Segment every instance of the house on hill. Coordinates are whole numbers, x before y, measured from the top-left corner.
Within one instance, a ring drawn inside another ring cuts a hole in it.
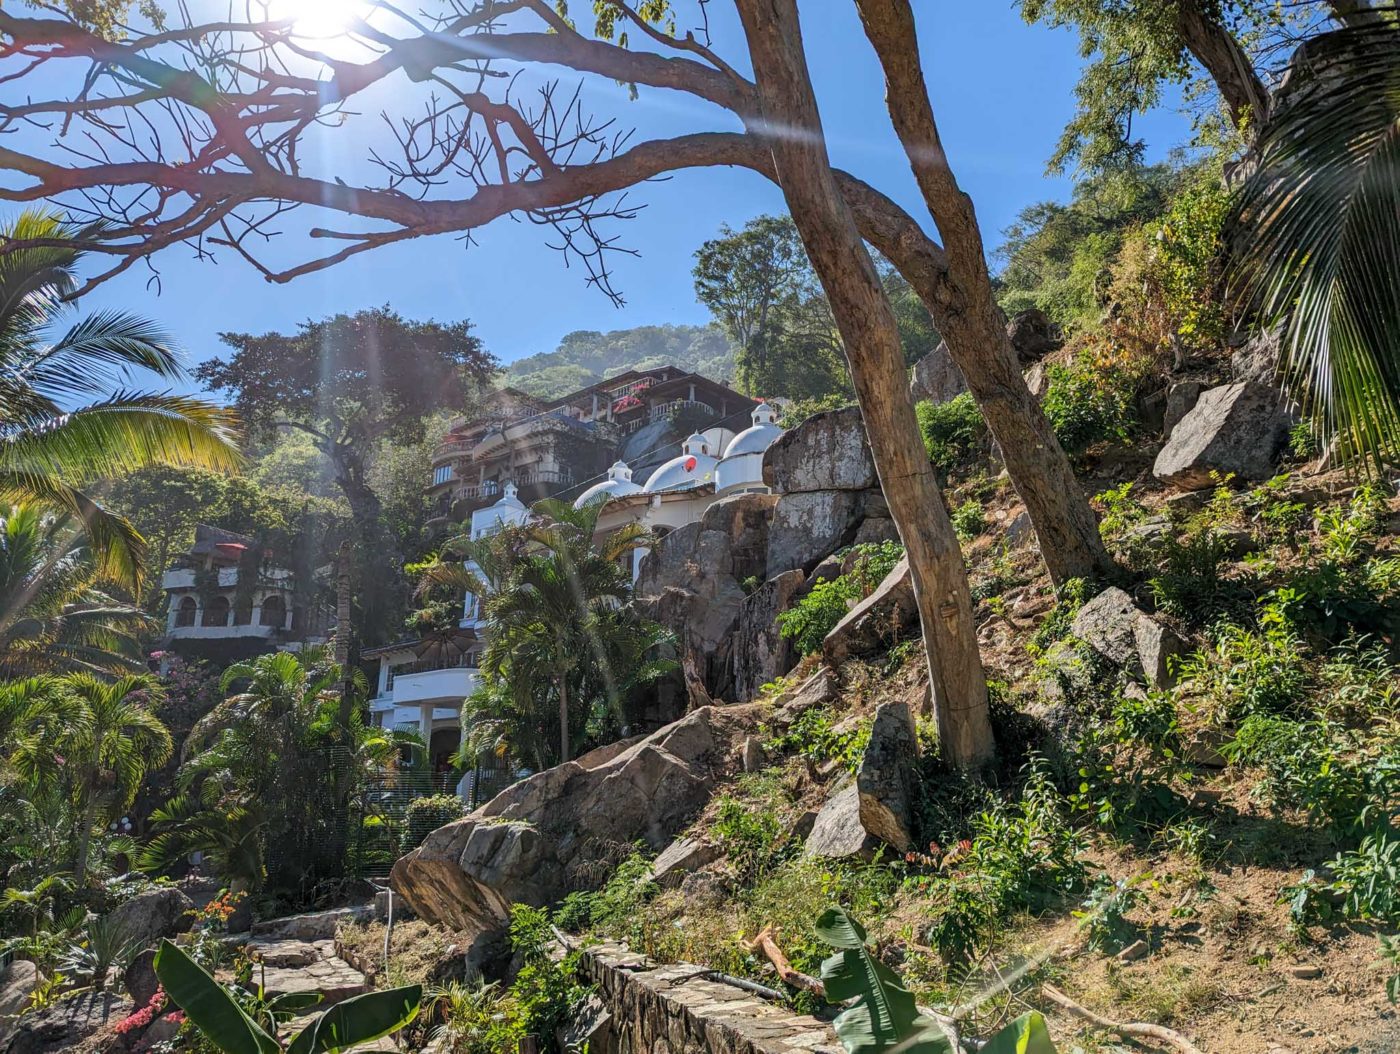
[[[175,558],[161,579],[167,602],[166,628],[159,649],[189,659],[203,659],[222,665],[278,650],[297,650],[309,644],[322,644],[328,639],[333,612],[317,582],[299,590],[294,571],[281,564],[253,538],[200,523],[191,549]]]

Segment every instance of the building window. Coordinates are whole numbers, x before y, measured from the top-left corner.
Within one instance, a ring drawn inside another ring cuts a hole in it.
[[[279,595],[273,594],[265,597],[261,606],[259,625],[270,626],[281,628],[286,622],[286,610],[285,603]]]
[[[180,601],[176,609],[175,627],[194,627],[197,613],[197,602],[192,596],[185,596]]]
[[[440,485],[449,482],[453,477],[453,467],[449,464],[435,468],[433,475],[433,485]]]
[[[224,596],[216,596],[210,600],[204,609],[201,625],[205,627],[221,627],[227,625],[230,608],[230,600]]]

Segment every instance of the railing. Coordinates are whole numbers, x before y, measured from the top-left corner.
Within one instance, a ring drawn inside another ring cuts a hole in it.
[[[653,406],[650,410],[649,415],[650,420],[654,421],[662,417],[668,417],[680,412],[692,409],[700,411],[706,416],[715,417],[720,413],[708,404],[697,400],[677,399]]]
[[[453,662],[445,662],[441,660],[418,660],[414,662],[398,665],[390,668],[387,680],[387,688],[392,688],[396,676],[430,672],[446,669],[456,669],[460,668],[473,669],[479,668],[475,652],[461,656]]]
[[[438,459],[450,456],[466,453],[476,446],[479,440],[466,438],[458,438],[454,439],[446,439],[439,443],[434,457]]]

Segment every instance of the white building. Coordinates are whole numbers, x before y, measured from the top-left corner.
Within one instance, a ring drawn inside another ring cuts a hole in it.
[[[161,579],[167,598],[167,617],[161,650],[190,658],[203,658],[225,663],[276,650],[294,650],[306,644],[324,643],[328,635],[329,606],[311,599],[299,605],[294,572],[278,564],[250,537],[200,523],[190,550],[176,557]]]

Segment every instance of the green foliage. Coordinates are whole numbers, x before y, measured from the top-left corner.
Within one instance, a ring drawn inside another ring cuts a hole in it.
[[[1163,215],[1145,231],[1152,249],[1147,272],[1174,329],[1174,337],[1187,347],[1208,349],[1224,338],[1227,322],[1218,291],[1222,250],[1221,232],[1230,201],[1219,172],[1208,166],[1174,193]]]
[[[937,1023],[919,1012],[913,994],[904,986],[897,975],[872,954],[866,945],[866,931],[841,908],[830,908],[817,919],[815,933],[837,952],[822,963],[821,974],[827,1000],[834,1003],[853,1001],[835,1020],[834,1028],[849,1054],[869,1054],[889,1050],[945,1054],[952,1046]]]
[[[163,939],[155,959],[155,971],[170,1000],[181,1009],[203,1036],[225,1054],[336,1054],[400,1030],[416,1017],[421,1002],[422,988],[417,985],[371,992],[347,999],[315,1017],[283,1046],[275,1033],[270,1034],[245,1011],[236,998],[174,944]]]
[[[871,723],[867,721],[834,723],[830,709],[815,707],[800,713],[786,732],[769,740],[768,748],[775,753],[782,755],[795,754],[817,764],[836,760],[845,770],[854,774],[870,738]]]
[[[767,802],[745,803],[728,794],[720,796],[715,816],[709,829],[716,837],[727,858],[734,867],[737,880],[746,885],[750,884],[771,868],[775,862],[775,848],[782,834],[780,818]]]
[[[969,393],[963,393],[944,403],[921,402],[916,405],[916,414],[925,446],[931,462],[944,475],[967,461],[981,446],[987,433],[982,413]]]
[[[1101,360],[1087,352],[1081,352],[1065,365],[1051,365],[1048,371],[1049,384],[1042,401],[1042,407],[1061,445],[1071,454],[1079,454],[1100,443],[1127,439],[1135,424],[1135,397],[1140,378],[1140,370],[1115,360]]]
[[[723,382],[735,377],[735,352],[720,327],[666,324],[611,331],[574,331],[563,336],[556,350],[523,357],[507,365],[503,383],[543,398],[556,398],[626,370],[672,365]]]
[[[1389,971],[1385,988],[1388,999],[1393,1004],[1400,1002],[1400,936],[1394,935],[1381,935],[1379,939],[1381,956]]]
[[[510,995],[524,1033],[544,1037],[555,1035],[556,1030],[567,1023],[587,996],[590,990],[579,982],[580,956],[575,952],[556,960],[550,953],[553,937],[548,913],[543,909],[517,903],[511,909],[510,943],[513,951],[521,958],[523,965],[511,986]]]
[[[814,398],[796,398],[783,405],[777,422],[784,430],[790,430],[816,414],[837,410],[856,405],[853,398],[843,393],[836,393]]]
[[[1069,579],[1059,587],[1054,607],[1048,612],[1027,643],[1028,651],[1034,656],[1043,656],[1051,646],[1069,635],[1074,620],[1087,598],[1088,583],[1083,579]]]
[[[1087,935],[1087,942],[1090,947],[1105,954],[1114,954],[1131,941],[1137,932],[1136,927],[1125,918],[1129,912],[1143,904],[1146,898],[1135,880],[1124,879],[1114,880],[1106,874],[1098,877],[1080,908],[1072,913]]]
[[[985,510],[981,502],[974,499],[967,499],[951,514],[951,521],[958,538],[965,542],[970,541],[982,533],[986,528]]]
[[[825,638],[855,602],[869,595],[894,568],[903,555],[902,547],[896,542],[864,543],[853,547],[854,559],[851,570],[831,581],[819,578],[813,588],[791,608],[779,614],[777,620],[782,637],[793,640],[798,651],[804,655],[819,651]]]
[[[420,845],[431,832],[462,817],[465,811],[461,798],[454,794],[441,794],[412,799],[405,811],[403,830],[398,851],[405,854]]]
[[[1252,715],[1280,715],[1297,711],[1311,679],[1302,644],[1277,607],[1266,607],[1259,631],[1226,624],[1217,628],[1213,652],[1197,652],[1183,661],[1179,670],[1183,689],[1203,699],[1216,715],[1233,723]]]

